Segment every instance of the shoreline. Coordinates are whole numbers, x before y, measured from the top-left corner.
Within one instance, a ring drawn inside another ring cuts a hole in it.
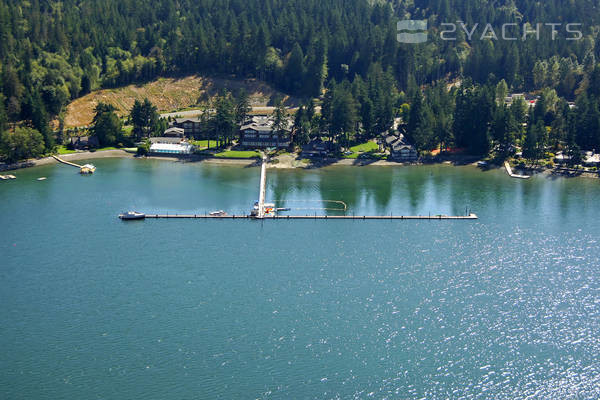
[[[291,155],[284,155],[272,159],[276,161],[267,163],[267,169],[315,169],[333,166],[349,166],[362,167],[369,166],[392,167],[417,166],[425,165],[440,164],[455,166],[477,166],[477,161],[473,157],[465,158],[457,158],[415,163],[406,163],[386,160],[366,159],[342,159],[332,158],[313,160],[309,163],[305,163]],[[63,159],[67,161],[113,158],[134,158],[153,159],[189,163],[200,162],[217,165],[232,165],[249,167],[253,165],[259,166],[259,159],[224,158],[200,156],[196,155],[184,157],[170,156],[140,156],[120,149],[91,152],[89,151],[58,155]],[[12,164],[0,164],[0,171],[11,171],[45,165],[58,164],[57,160],[50,156],[45,158],[27,160]],[[558,170],[552,169],[530,171],[533,177],[540,174],[549,177],[558,177],[571,178],[575,177],[600,179],[598,172],[580,171],[576,173],[562,173]],[[489,167],[495,169],[501,169],[502,166],[493,166]]]
[[[136,154],[129,153],[124,150],[116,149],[118,150],[108,150],[96,152],[88,152],[90,151],[58,155],[61,158],[67,161],[74,161],[91,159],[114,158],[134,158]],[[31,159],[11,164],[0,164],[0,171],[7,171],[16,170],[33,167],[54,164],[59,162],[51,156],[38,159]]]

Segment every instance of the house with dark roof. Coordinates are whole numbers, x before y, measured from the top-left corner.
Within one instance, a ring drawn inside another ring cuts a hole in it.
[[[319,138],[311,140],[307,145],[302,146],[302,150],[301,155],[305,157],[322,157],[327,156],[335,150],[335,145],[330,141],[324,142]]]
[[[183,129],[185,137],[191,137],[198,138],[202,133],[202,125],[201,121],[199,117],[188,117],[186,118],[176,118],[174,122],[172,122],[172,128],[176,128]]]
[[[70,146],[75,150],[84,150],[92,148],[98,148],[100,144],[98,138],[95,136],[82,136],[78,137],[70,137]]]

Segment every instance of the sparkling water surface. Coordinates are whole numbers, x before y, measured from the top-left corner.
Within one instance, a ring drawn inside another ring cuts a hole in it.
[[[131,209],[147,212],[202,213],[219,209],[246,214],[258,195],[259,169],[157,160],[107,159],[93,161],[99,169],[93,176],[79,176],[75,169],[61,164],[16,171],[17,180],[0,182],[0,389],[4,399],[443,399],[600,398],[600,241],[599,218],[600,180],[536,177],[526,181],[511,179],[501,170],[483,172],[473,167],[431,166],[407,167],[331,167],[314,170],[269,170],[267,197],[295,209],[292,214],[323,213],[321,202],[292,200],[343,200],[355,215],[463,214],[469,208],[481,218],[477,221],[173,220],[119,221],[117,213]]]

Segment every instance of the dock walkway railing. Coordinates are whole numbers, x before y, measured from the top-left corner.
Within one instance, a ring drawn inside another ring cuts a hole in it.
[[[236,219],[289,220],[308,219],[333,220],[475,220],[479,218],[476,214],[472,213],[471,214],[462,216],[435,215],[419,216],[408,216],[386,215],[379,216],[369,215],[362,216],[354,215],[339,215],[335,216],[331,215],[279,215],[262,218],[257,218],[253,216],[245,215],[219,215],[197,214],[146,214],[144,218],[155,219]]]
[[[52,155],[52,157],[58,161],[58,162],[75,167],[80,169],[84,167],[83,166],[65,160],[55,155]]]

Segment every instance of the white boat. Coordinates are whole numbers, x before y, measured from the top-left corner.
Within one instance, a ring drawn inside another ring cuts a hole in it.
[[[133,220],[144,219],[146,214],[142,213],[133,211],[129,211],[121,214],[120,213],[119,218],[123,220]]]
[[[46,177],[41,177],[36,179],[39,181],[43,181],[47,179]]]
[[[211,212],[208,214],[211,216],[217,217],[220,216],[225,216],[228,214],[224,211],[222,210],[219,210]]]

